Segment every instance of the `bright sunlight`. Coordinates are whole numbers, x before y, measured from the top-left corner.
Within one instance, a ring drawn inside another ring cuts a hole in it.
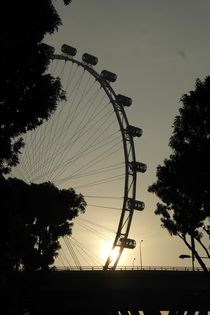
[[[112,252],[112,245],[114,245],[110,242],[105,242],[103,247],[102,248],[101,252],[101,256],[104,261],[106,261],[109,256],[111,257],[111,263],[112,261],[111,265],[114,264],[114,263],[118,257],[119,253],[119,249],[120,249],[119,247],[115,247],[115,248]]]

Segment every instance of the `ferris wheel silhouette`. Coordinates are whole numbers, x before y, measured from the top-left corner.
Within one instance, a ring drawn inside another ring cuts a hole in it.
[[[136,200],[137,174],[145,172],[147,168],[146,164],[137,161],[136,158],[134,138],[142,136],[142,129],[129,124],[125,109],[132,105],[132,98],[120,94],[116,94],[111,85],[117,80],[117,74],[103,69],[99,74],[94,67],[98,62],[98,58],[88,53],[83,53],[81,62],[75,58],[78,50],[65,44],[61,48],[61,53],[55,55],[54,48],[47,46],[50,53],[52,61],[48,71],[55,77],[59,77],[66,94],[66,100],[59,104],[50,119],[33,131],[28,132],[24,137],[25,147],[22,152],[19,165],[13,169],[12,174],[26,181],[38,183],[50,181],[60,188],[73,188],[84,196],[87,203],[86,213],[76,218],[73,229],[73,235],[69,238],[64,238],[62,248],[58,256],[63,265],[81,265],[80,259],[87,264],[86,255],[92,256],[91,264],[102,264],[105,270],[116,268],[124,249],[135,249],[136,241],[129,236],[134,211],[143,211],[145,202]],[[94,252],[104,246],[104,241],[109,243],[111,252],[98,263],[97,256]],[[71,258],[67,253],[64,246],[69,250]],[[104,230],[108,231],[108,237],[104,235]],[[96,241],[97,236],[102,241]],[[90,233],[91,237],[86,233]]]

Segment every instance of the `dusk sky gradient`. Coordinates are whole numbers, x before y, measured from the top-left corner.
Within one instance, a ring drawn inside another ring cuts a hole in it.
[[[45,37],[45,42],[55,47],[57,53],[64,42],[78,49],[77,59],[81,59],[82,53],[87,52],[98,57],[99,62],[95,69],[100,72],[103,68],[118,74],[118,79],[112,86],[117,93],[127,95],[133,99],[133,105],[126,110],[130,123],[143,129],[143,136],[135,141],[137,159],[147,164],[147,172],[138,176],[138,184],[137,199],[145,201],[145,211],[135,214],[132,229],[132,233],[137,242],[136,249],[126,254],[126,259],[121,263],[131,265],[135,257],[135,264],[139,264],[139,244],[142,239],[142,256],[144,265],[186,265],[192,265],[190,260],[183,261],[178,258],[180,254],[189,252],[178,238],[170,236],[167,231],[160,228],[160,218],[154,215],[157,198],[152,194],[147,192],[148,187],[156,180],[156,169],[171,152],[168,144],[172,131],[172,124],[180,106],[180,99],[182,95],[194,89],[196,78],[204,79],[210,72],[210,2],[206,0],[105,0],[73,0],[70,6],[64,6],[63,1],[59,0],[54,2],[63,24],[55,34]]]

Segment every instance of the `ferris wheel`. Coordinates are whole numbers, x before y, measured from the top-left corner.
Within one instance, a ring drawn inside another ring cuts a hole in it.
[[[54,48],[48,46],[52,60],[49,71],[52,75],[61,79],[62,86],[66,93],[66,100],[57,106],[56,112],[52,114],[51,118],[35,130],[27,133],[24,137],[25,147],[20,157],[20,164],[12,171],[12,175],[29,182],[40,183],[46,181],[50,181],[60,188],[73,188],[84,196],[87,203],[86,213],[76,218],[73,229],[73,235],[67,240],[63,240],[62,250],[58,257],[63,264],[76,265],[87,264],[86,254],[92,255],[92,265],[102,265],[105,270],[116,268],[124,249],[135,249],[136,241],[129,236],[134,211],[142,211],[144,207],[144,202],[136,200],[137,174],[146,172],[146,164],[136,161],[134,138],[142,135],[142,129],[129,124],[125,108],[131,106],[132,99],[121,94],[116,94],[111,85],[117,80],[117,75],[107,70],[102,70],[99,74],[94,68],[98,62],[97,57],[84,52],[81,62],[75,58],[78,50],[65,44],[61,48],[61,53],[55,55]],[[108,242],[109,250],[100,262],[97,261],[95,250],[100,257],[100,249],[104,247],[104,242]],[[69,258],[64,246],[72,253]]]

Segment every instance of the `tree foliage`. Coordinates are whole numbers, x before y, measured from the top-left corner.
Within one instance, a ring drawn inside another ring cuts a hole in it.
[[[50,63],[51,53],[48,46],[43,43],[44,35],[53,33],[61,24],[61,20],[53,5],[53,0],[37,0],[31,1],[23,0],[21,1],[2,1],[0,13],[0,66],[1,70],[0,75],[0,183],[1,197],[0,204],[1,214],[0,247],[1,252],[0,263],[1,275],[6,271],[23,269],[30,270],[46,269],[52,264],[59,249],[59,237],[72,234],[72,219],[85,210],[85,202],[83,196],[78,194],[72,189],[67,189],[60,190],[51,183],[29,184],[17,179],[8,178],[11,167],[18,165],[18,158],[24,143],[21,136],[30,130],[34,129],[48,119],[55,110],[59,101],[66,98],[59,78],[55,78],[46,72]],[[64,4],[68,5],[71,0],[63,0]]]
[[[82,195],[78,194],[72,189],[66,189],[58,190],[52,183],[48,182],[40,184],[27,184],[21,180],[13,178],[6,180],[2,178],[0,181],[0,188],[2,196],[1,201],[3,208],[1,215],[0,244],[1,252],[1,269],[8,270],[18,270],[22,269],[27,270],[45,270],[54,263],[54,259],[57,255],[60,247],[59,238],[66,235],[71,235],[72,231],[72,220],[79,215],[79,213],[84,212],[86,204]]]
[[[154,213],[161,216],[162,226],[168,230],[171,235],[178,235],[192,252],[193,256],[195,256],[203,268],[207,271],[203,262],[194,245],[194,239],[202,248],[206,256],[210,257],[208,248],[203,241],[203,236],[208,233],[208,229],[205,224],[210,217],[210,153],[210,77],[206,77],[204,81],[197,79],[195,89],[186,94],[181,97],[182,106],[179,110],[179,115],[176,116],[173,126],[173,132],[169,142],[172,152],[169,158],[164,160],[164,166],[157,166],[157,181],[148,188],[149,192],[155,193],[161,199],[162,203],[158,203]],[[190,235],[190,241],[186,238]]]
[[[10,168],[18,163],[18,155],[21,148],[24,144],[21,138],[21,134],[33,129],[47,119],[55,109],[58,102],[65,97],[59,79],[45,73],[50,60],[50,55],[46,46],[42,42],[46,34],[50,34],[57,30],[61,21],[52,3],[52,0],[39,0],[33,1],[23,0],[21,1],[2,1],[0,13],[0,70],[1,68],[0,78],[0,172],[5,174],[9,172]],[[71,1],[67,0],[63,2],[68,5]]]

